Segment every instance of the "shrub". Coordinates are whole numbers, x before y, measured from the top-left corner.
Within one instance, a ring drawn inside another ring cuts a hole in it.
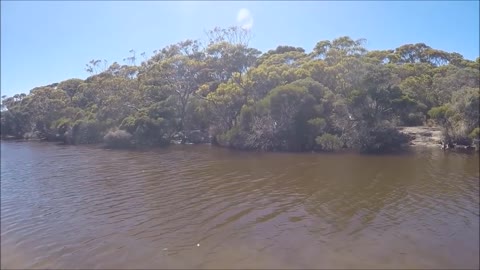
[[[479,140],[480,138],[480,128],[478,127],[474,129],[469,135],[469,136],[472,140],[476,139]]]
[[[477,150],[480,150],[480,128],[478,127],[477,126],[469,135],[469,137],[473,140],[473,144],[474,144]]]
[[[135,119],[135,124],[136,128],[133,134],[134,143],[140,145],[148,146],[153,145],[161,145],[161,146],[169,144],[170,140],[165,127],[163,118],[154,119],[144,116]]]
[[[111,131],[106,134],[103,139],[107,147],[114,148],[127,148],[132,146],[132,139],[133,135],[126,131],[122,130],[114,130],[116,131]]]
[[[103,138],[102,133],[103,129],[101,124],[94,120],[79,120],[74,123],[73,129],[73,142],[76,144],[82,144],[97,143],[101,142]]]
[[[409,113],[407,117],[404,120],[404,124],[407,126],[422,126],[425,120],[425,116],[420,112],[416,112],[418,113]]]
[[[315,139],[316,143],[320,146],[323,151],[327,151],[330,152],[338,150],[342,147],[342,141],[337,136],[330,134],[326,133],[321,136],[319,136]]]
[[[409,139],[407,135],[399,132],[398,130],[392,127],[386,126],[379,126],[371,129],[366,128],[361,131],[359,135],[358,142],[360,151],[366,153],[383,153],[398,150],[401,146],[409,141]]]
[[[447,119],[452,113],[450,107],[447,105],[442,105],[444,106],[435,107],[433,108],[428,111],[428,115],[433,119],[441,123]]]
[[[71,119],[61,117],[63,118],[61,118],[54,122],[53,127],[58,131],[56,132],[63,136],[70,126],[71,124]]]
[[[129,116],[124,119],[123,120],[120,126],[120,129],[128,131],[130,133],[136,132],[135,131],[136,127],[136,121],[135,117],[131,116]]]

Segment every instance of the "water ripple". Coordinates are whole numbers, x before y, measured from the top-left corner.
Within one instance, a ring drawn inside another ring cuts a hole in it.
[[[233,266],[276,268],[294,267],[317,268],[321,266],[333,268],[349,268],[354,260],[365,267],[398,268],[412,266],[466,268],[478,267],[479,193],[478,155],[446,154],[442,151],[424,150],[413,155],[380,157],[353,155],[274,154],[237,152],[206,146],[180,146],[148,151],[111,151],[89,146],[65,146],[41,143],[2,143],[1,176],[1,228],[2,262],[21,268],[188,268]]]

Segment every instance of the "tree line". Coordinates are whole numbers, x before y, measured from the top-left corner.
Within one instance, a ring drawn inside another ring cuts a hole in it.
[[[131,50],[123,65],[116,62],[108,66],[106,61],[92,59],[85,69],[92,75],[84,80],[72,79],[32,89],[29,94],[2,97],[1,124],[1,137],[34,138],[63,141],[69,144],[79,144],[104,142],[113,147],[167,145],[176,140],[183,142],[212,142],[219,145],[239,149],[275,151],[333,151],[345,148],[355,149],[364,152],[383,152],[394,151],[408,142],[408,138],[397,130],[398,126],[438,125],[442,127],[445,141],[451,144],[471,144],[479,138],[479,76],[480,58],[472,61],[457,53],[451,53],[432,48],[422,43],[404,45],[392,50],[367,50],[364,46],[365,40],[354,40],[348,36],[318,42],[311,52],[306,52],[303,48],[283,45],[263,53],[249,46],[250,33],[238,27],[216,28],[206,33],[208,41],[186,40],[155,51],[149,59],[143,52],[139,60],[135,51]]]

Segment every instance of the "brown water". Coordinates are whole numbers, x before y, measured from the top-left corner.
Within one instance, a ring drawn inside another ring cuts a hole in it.
[[[53,144],[1,142],[1,260],[4,268],[203,268],[479,268],[479,156],[445,152],[438,149],[421,149],[409,154],[385,156],[366,156],[351,154],[294,154],[237,152],[208,146],[173,146],[167,149],[144,151],[115,151],[86,146],[62,146]]]

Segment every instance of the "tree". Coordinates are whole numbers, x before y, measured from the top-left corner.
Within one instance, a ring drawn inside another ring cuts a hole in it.
[[[107,60],[103,60],[103,67],[102,64],[102,60],[97,59],[92,59],[86,66],[85,70],[89,73],[93,75],[103,71],[106,69],[107,65]]]
[[[70,79],[59,83],[59,85],[57,87],[65,92],[70,99],[70,102],[72,102],[72,100],[75,95],[78,91],[79,90],[79,86],[83,83],[83,80],[79,79]]]
[[[231,26],[233,27],[224,28],[216,27],[213,29],[206,32],[206,35],[208,39],[208,43],[211,44],[223,42],[227,42],[231,44],[236,44],[246,46],[247,48],[248,44],[252,37],[250,31],[237,26]]]
[[[206,33],[207,40],[203,42],[188,39],[154,51],[151,57],[141,52],[142,62],[137,66],[137,51],[131,50],[123,65],[115,62],[108,66],[106,60],[92,60],[85,66],[90,75],[85,80],[73,79],[34,88],[29,93],[2,97],[1,120],[1,136],[28,137],[63,140],[67,143],[96,143],[104,141],[112,145],[146,146],[167,145],[171,139],[188,141],[188,133],[195,132],[205,138],[211,137],[220,145],[241,149],[276,151],[305,151],[310,150],[333,151],[345,147],[365,152],[395,151],[405,143],[405,137],[395,128],[402,125],[421,125],[434,119],[437,125],[443,127],[445,138],[453,143],[469,144],[478,135],[480,58],[472,61],[455,52],[447,52],[433,48],[423,43],[406,44],[394,49],[368,51],[364,46],[364,40],[345,36],[330,40],[319,41],[309,53],[304,48],[282,44],[264,53],[248,45],[253,33],[238,27],[212,29]]]
[[[441,105],[443,106],[435,107],[429,110],[428,115],[433,119],[444,129],[443,133],[444,139],[448,145],[452,143],[452,124],[450,119],[453,114],[453,112],[450,107],[449,105]]]

